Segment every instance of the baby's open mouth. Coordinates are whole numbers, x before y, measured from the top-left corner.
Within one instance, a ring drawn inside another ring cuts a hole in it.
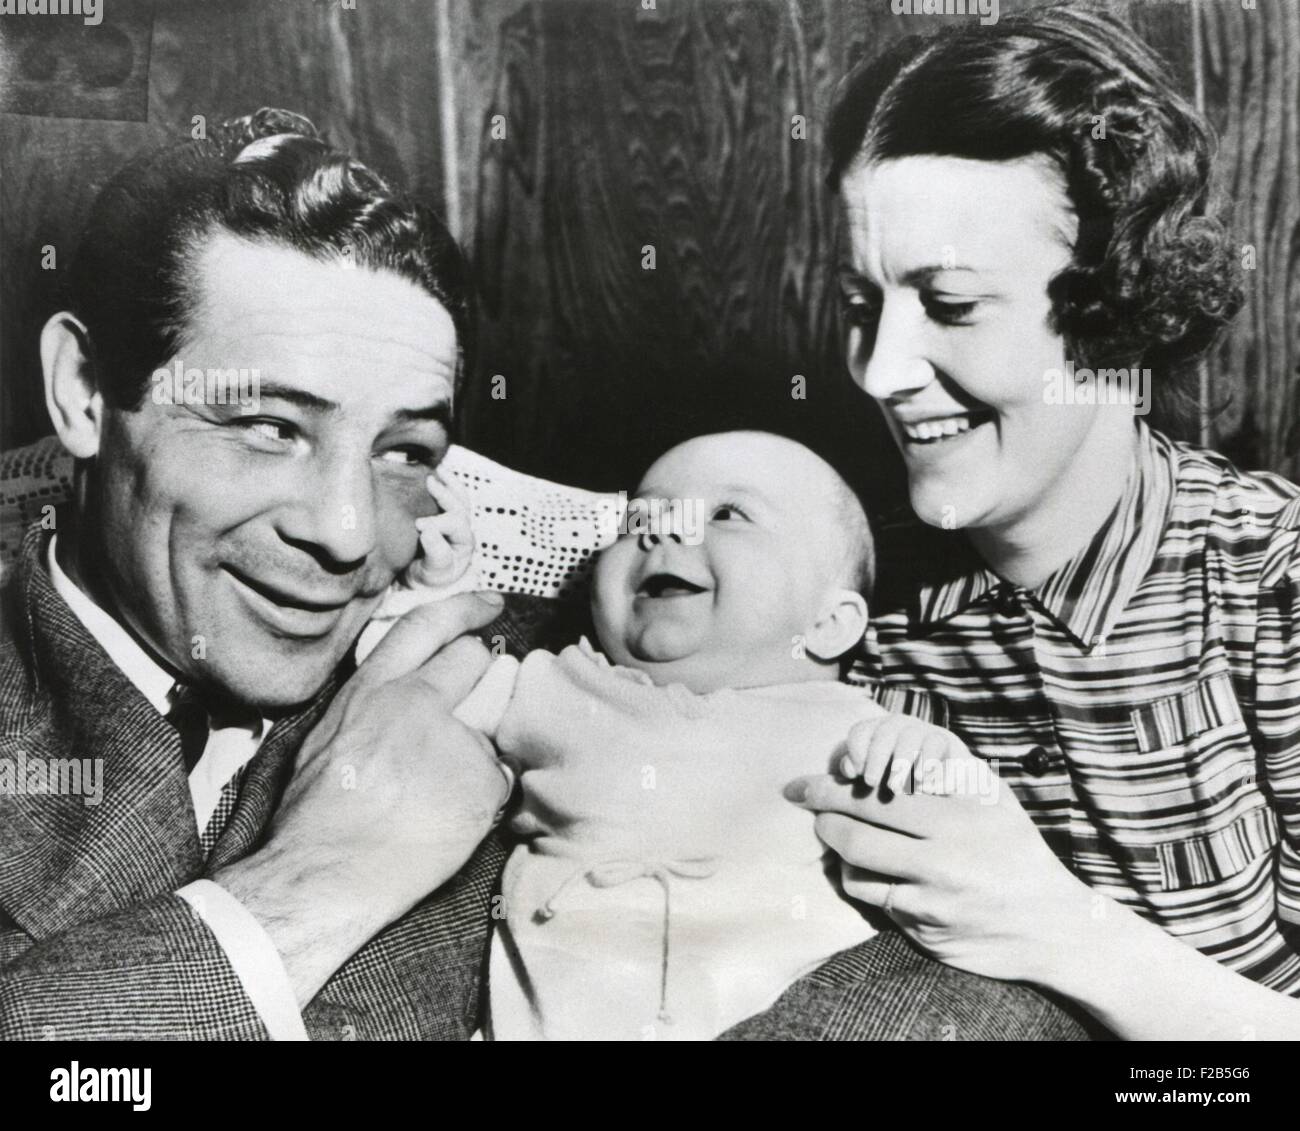
[[[706,588],[672,573],[661,572],[653,574],[644,579],[637,590],[637,595],[652,598],[688,596],[704,592]]]

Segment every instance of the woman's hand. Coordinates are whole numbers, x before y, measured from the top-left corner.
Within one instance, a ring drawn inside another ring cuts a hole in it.
[[[828,774],[798,779],[787,786],[786,797],[817,814],[816,827],[821,840],[841,856],[844,888],[849,897],[883,908],[905,933],[937,960],[971,972],[1000,979],[1050,982],[1049,969],[1069,940],[1060,936],[1060,925],[1087,915],[1096,896],[1058,861],[1012,792],[983,761],[971,760],[964,787],[943,796],[900,792],[881,798],[881,792]]]

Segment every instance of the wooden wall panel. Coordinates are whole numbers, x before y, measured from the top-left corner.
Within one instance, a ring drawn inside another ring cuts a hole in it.
[[[600,487],[624,482],[675,433],[682,418],[714,413],[716,402],[743,395],[742,364],[774,384],[802,373],[817,389],[842,386],[833,274],[840,240],[839,217],[824,187],[823,132],[834,86],[851,61],[904,35],[932,30],[953,17],[896,17],[888,0],[658,0],[654,10],[607,0],[498,2],[457,7],[458,57],[474,59],[467,98],[473,151],[462,145],[463,167],[474,171],[472,224],[467,230],[485,301],[482,361],[463,401],[467,438],[494,456],[533,472]],[[893,453],[862,402],[845,409],[861,416],[865,443]],[[655,270],[642,269],[642,247],[655,247]],[[795,114],[806,118],[806,138],[791,138]],[[504,120],[506,137],[490,137],[491,116]],[[506,397],[494,399],[492,377],[505,379]],[[1004,0],[1003,13],[1030,5]]]
[[[22,443],[49,431],[40,391],[36,336],[44,319],[60,307],[60,273],[40,270],[41,246],[54,244],[60,268],[67,265],[94,194],[129,156],[148,146],[189,137],[193,114],[214,121],[269,105],[299,110],[380,172],[398,178],[436,209],[442,208],[435,0],[360,0],[355,9],[344,9],[337,0],[172,0],[154,6],[147,123],[0,114],[0,400],[0,448]],[[113,18],[115,3],[106,3],[105,25]]]
[[[801,373],[830,387],[839,368],[833,279],[840,220],[821,186],[825,116],[834,84],[852,60],[902,35],[931,29],[955,17],[895,17],[887,0],[658,0],[650,12],[637,0],[359,0],[353,12],[329,0],[171,0],[154,16],[148,123],[0,116],[0,443],[17,443],[46,428],[36,386],[34,330],[57,302],[55,280],[37,269],[42,244],[69,250],[88,201],[107,173],[135,148],[188,131],[190,114],[224,115],[269,102],[302,108],[380,169],[400,175],[436,206],[446,201],[475,263],[485,299],[480,361],[462,401],[467,437],[490,453],[535,472],[605,487],[620,482],[672,434],[676,421],[729,396],[727,365],[748,352],[771,377]],[[1248,309],[1206,368],[1212,393],[1232,392],[1232,403],[1210,437],[1242,462],[1300,475],[1299,174],[1300,7],[1292,0],[1262,0],[1253,12],[1233,0],[1112,0],[1166,57],[1187,93],[1199,97],[1224,138],[1223,178],[1242,240],[1258,248]],[[806,140],[789,134],[794,114],[807,118]],[[641,248],[655,246],[656,269],[641,270]],[[506,379],[506,400],[491,398],[495,373]],[[504,115],[506,138],[492,136],[492,115]],[[1001,0],[1004,16],[1031,0]]]
[[[1243,9],[1238,3],[1202,3],[1197,11],[1203,42],[1206,110],[1220,134],[1222,187],[1232,205],[1233,231],[1242,244],[1254,247],[1255,269],[1246,271],[1247,303],[1224,343],[1214,354],[1209,365],[1211,396],[1232,398],[1226,410],[1213,426],[1212,443],[1246,467],[1268,467],[1300,482],[1300,122],[1300,5],[1291,0],[1260,0],[1256,10]]]

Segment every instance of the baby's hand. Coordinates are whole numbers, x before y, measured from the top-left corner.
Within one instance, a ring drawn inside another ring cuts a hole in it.
[[[944,794],[959,791],[962,777],[959,769],[950,764],[963,760],[979,761],[957,736],[940,727],[908,715],[892,713],[860,722],[850,731],[846,752],[840,760],[839,772],[850,780],[860,778],[873,790],[885,785],[891,793],[914,792]]]
[[[452,484],[435,471],[426,481],[427,488],[440,509],[441,513],[416,519],[416,527],[419,532],[420,552],[404,575],[405,584],[413,588],[426,587],[440,588],[450,585],[462,576],[470,564],[474,543],[468,502]]]

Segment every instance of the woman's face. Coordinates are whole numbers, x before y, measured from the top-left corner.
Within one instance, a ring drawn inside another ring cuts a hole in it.
[[[1091,407],[1061,404],[1045,395],[1047,374],[1061,372],[1067,361],[1064,340],[1051,328],[1048,283],[1069,262],[1077,225],[1061,180],[1044,158],[1001,163],[919,155],[853,167],[842,183],[853,259],[841,282],[849,321],[848,362],[855,381],[880,404],[906,464],[912,507],[928,523],[949,528],[1013,528],[1020,521],[1057,501],[1078,498],[1071,474],[1086,465],[1085,450],[1096,438],[1102,416]]]

